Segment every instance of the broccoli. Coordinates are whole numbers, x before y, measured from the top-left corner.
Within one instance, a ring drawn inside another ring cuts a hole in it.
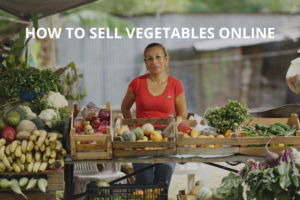
[[[38,130],[43,130],[48,131],[48,127],[45,123],[44,121],[37,117],[30,120],[31,121],[36,125]]]
[[[59,125],[58,130],[59,133],[64,133],[64,131],[65,125],[68,119],[69,118],[62,118]]]
[[[61,108],[60,107],[59,112],[61,119],[70,117],[72,114],[72,108],[68,106],[66,106]]]

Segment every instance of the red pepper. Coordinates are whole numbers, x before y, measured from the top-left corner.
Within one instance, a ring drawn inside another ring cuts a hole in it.
[[[257,133],[261,134],[261,131],[259,130],[257,130]]]

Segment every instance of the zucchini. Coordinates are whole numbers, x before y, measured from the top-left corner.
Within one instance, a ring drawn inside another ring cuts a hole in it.
[[[285,124],[281,123],[276,123],[274,124],[281,127],[285,130],[288,130],[289,126]]]
[[[267,130],[271,127],[263,124],[261,124],[257,123],[255,126],[256,130],[261,130],[262,131]]]

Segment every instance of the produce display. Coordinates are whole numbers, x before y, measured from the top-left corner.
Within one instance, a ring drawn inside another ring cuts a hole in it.
[[[34,188],[39,188],[40,190],[41,191],[45,193],[48,185],[48,181],[46,179],[42,178],[37,179],[33,178],[32,177],[29,181],[27,177],[24,177],[19,180],[18,180],[14,178],[9,180],[5,179],[0,179],[0,188],[11,188],[11,190],[15,193],[20,194],[26,198],[27,200],[27,197],[23,194],[22,189],[24,190],[24,189],[28,190]]]
[[[276,135],[279,136],[289,137],[290,136],[295,136],[295,134],[297,130],[297,126],[295,124],[293,127],[289,127],[288,125],[281,123],[275,123],[271,125],[270,126],[258,123],[256,123],[255,126],[244,126],[241,131],[245,131],[247,133],[247,137],[272,137]],[[270,147],[278,147],[291,146],[295,146],[292,144],[286,144],[281,143],[277,144],[270,144]],[[265,145],[250,145],[247,147],[256,147],[263,146]]]
[[[75,135],[103,135],[107,134],[107,129],[110,125],[110,112],[106,109],[101,109],[94,104],[94,103],[91,102],[85,106],[79,113],[74,121]],[[96,144],[96,141],[78,141],[77,144]]]
[[[22,171],[34,172],[35,173],[39,171],[42,172],[48,169],[61,169],[64,165],[64,161],[63,156],[66,155],[66,150],[62,149],[62,144],[57,139],[58,136],[57,133],[48,133],[43,130],[32,130],[32,134],[27,139],[28,135],[24,135],[21,141],[19,140],[15,140],[11,143],[5,146],[6,142],[4,138],[0,139],[0,172],[9,171],[14,171],[18,173]],[[18,134],[23,132],[21,130]]]
[[[155,127],[150,123],[146,123],[141,127],[135,127],[137,128],[132,127],[124,126],[120,128],[116,131],[116,134],[121,137],[123,141],[132,142],[148,142],[157,141],[155,142],[164,141],[168,141],[168,136],[171,134],[170,130],[166,130],[164,133],[160,130],[155,130]],[[164,147],[147,147],[146,143],[144,148],[133,148],[136,150],[147,150],[164,149],[168,149]]]

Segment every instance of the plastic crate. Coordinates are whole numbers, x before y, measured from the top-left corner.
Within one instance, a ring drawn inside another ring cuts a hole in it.
[[[86,197],[87,200],[168,200],[168,185],[166,182],[162,182],[157,184],[146,184],[142,185],[128,184],[113,184],[112,183],[110,187],[99,187],[94,183],[96,182],[91,182],[87,184]]]

